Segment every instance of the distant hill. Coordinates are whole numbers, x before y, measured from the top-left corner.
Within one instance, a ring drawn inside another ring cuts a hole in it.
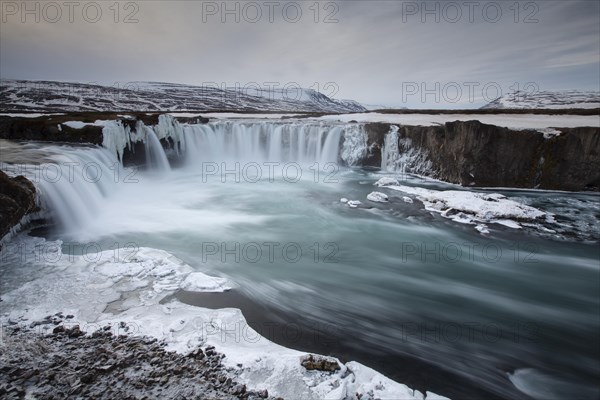
[[[600,108],[600,92],[570,90],[568,91],[542,91],[531,94],[525,92],[519,91],[503,96],[482,107],[482,109],[567,109],[572,108],[587,109]]]
[[[6,112],[62,112],[85,111],[174,111],[185,110],[220,111],[229,110],[234,111],[313,112],[341,113],[367,111],[363,106],[353,100],[337,100],[310,89],[271,90],[259,91],[252,89],[245,91],[228,88],[222,89],[213,87],[153,82],[131,82],[121,88],[95,84],[49,81],[3,80],[0,83],[0,110]]]

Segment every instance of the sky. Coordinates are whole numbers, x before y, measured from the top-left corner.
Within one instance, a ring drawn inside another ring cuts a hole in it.
[[[0,1],[0,78],[72,81],[121,85],[137,81],[155,81],[226,87],[311,88],[338,99],[350,99],[376,106],[418,108],[476,108],[500,96],[523,90],[529,92],[567,89],[600,90],[600,1],[418,1],[215,1],[37,1]]]

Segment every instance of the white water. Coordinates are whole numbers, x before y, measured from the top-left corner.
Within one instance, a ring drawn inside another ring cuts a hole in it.
[[[131,150],[133,143],[141,141],[146,144],[147,159],[150,169],[161,170],[168,169],[167,158],[157,139],[171,139],[177,152],[182,151],[187,164],[192,165],[199,162],[217,161],[294,162],[304,165],[310,165],[317,163],[322,166],[331,163],[351,166],[358,165],[367,153],[367,137],[362,126],[355,124],[337,124],[291,122],[287,123],[259,122],[238,122],[220,121],[207,124],[193,125],[181,124],[169,115],[161,115],[157,126],[149,127],[138,121],[136,130],[132,131],[118,122],[106,126],[103,130],[104,139],[103,146],[113,152],[122,160],[125,149]]]

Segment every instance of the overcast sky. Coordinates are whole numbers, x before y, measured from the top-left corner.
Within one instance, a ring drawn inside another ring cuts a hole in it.
[[[349,98],[368,104],[422,108],[470,108],[479,106],[495,97],[499,89],[505,94],[518,88],[533,90],[582,89],[600,90],[600,6],[598,1],[524,1],[515,7],[514,1],[431,2],[371,1],[304,1],[291,2],[277,1],[238,2],[229,0],[224,10],[225,2],[177,1],[152,1],[120,2],[116,8],[114,1],[80,2],[72,6],[64,2],[28,1],[28,10],[23,10],[23,2],[1,2],[2,14],[0,29],[0,79],[41,79],[125,84],[134,81],[160,81],[203,85],[207,83],[229,86],[258,84],[262,86],[284,85],[309,87],[340,99]]]

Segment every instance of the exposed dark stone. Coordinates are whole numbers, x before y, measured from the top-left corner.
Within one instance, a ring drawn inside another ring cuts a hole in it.
[[[308,370],[315,370],[331,372],[335,371],[340,369],[340,365],[336,360],[317,355],[309,355],[304,357],[301,361],[301,365]]]
[[[29,213],[37,210],[36,201],[36,190],[34,184],[22,176],[11,178],[5,173],[0,170],[0,239],[9,232],[12,227],[19,223],[23,217]]]
[[[381,152],[383,145],[385,136],[390,130],[390,124],[380,123],[369,123],[365,125],[365,131],[368,137],[367,141],[368,153],[363,162],[364,166],[381,167]]]
[[[78,327],[69,329],[62,326],[55,328],[56,333],[46,335],[12,326],[6,328],[6,344],[0,354],[0,397],[15,398],[31,397],[43,399],[75,397],[80,398],[112,399],[155,398],[205,398],[223,400],[268,398],[267,390],[248,390],[245,385],[235,381],[236,375],[232,374],[220,363],[221,355],[212,347],[209,359],[217,363],[211,367],[204,361],[165,350],[164,343],[149,338],[126,335],[115,336],[107,335],[101,328],[91,336],[81,335],[72,336],[63,332],[79,331]],[[195,354],[205,354],[201,350]]]

